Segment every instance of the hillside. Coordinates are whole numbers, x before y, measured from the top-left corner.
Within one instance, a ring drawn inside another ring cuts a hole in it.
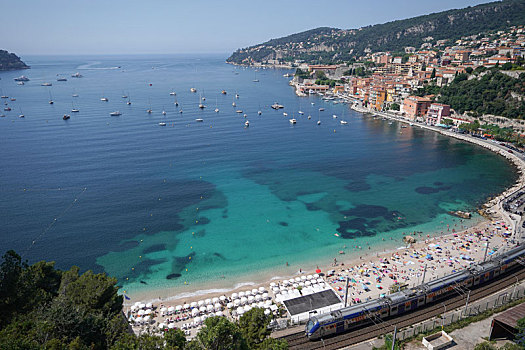
[[[489,31],[500,30],[512,25],[525,24],[525,0],[504,0],[466,8],[447,11],[355,29],[318,28],[277,39],[273,39],[264,43],[235,51],[226,61],[230,63],[242,64],[265,63],[269,60],[290,61],[298,59],[308,62],[325,63],[335,63],[349,60],[361,56],[367,52],[392,51],[402,51],[406,46],[418,48],[425,43],[435,46],[439,40],[456,40],[463,36],[467,36]]]
[[[18,56],[13,53],[9,53],[9,52],[4,50],[0,50],[0,71],[17,70],[22,69],[26,69],[31,68],[25,64]]]

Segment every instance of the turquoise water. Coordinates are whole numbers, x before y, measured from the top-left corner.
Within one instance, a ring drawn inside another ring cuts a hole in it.
[[[280,70],[261,70],[257,75],[260,83],[253,83],[253,70],[226,65],[222,56],[111,57],[33,57],[29,61],[33,69],[23,72],[32,79],[24,86],[16,86],[11,79],[21,72],[0,73],[2,92],[18,98],[10,103],[15,110],[0,120],[0,190],[4,199],[0,205],[6,223],[0,230],[5,249],[16,249],[31,261],[42,259],[56,260],[59,267],[66,268],[73,264],[114,275],[129,293],[169,288],[173,294],[211,285],[231,286],[265,275],[276,275],[328,265],[344,249],[346,258],[358,257],[368,251],[399,245],[403,233],[446,231],[447,224],[458,229],[459,220],[446,214],[450,210],[474,210],[490,196],[500,192],[517,179],[509,162],[483,149],[416,128],[401,129],[400,124],[364,117],[345,106],[324,102],[317,98],[297,98]],[[277,101],[285,106],[285,111],[299,120],[293,127],[281,112],[268,107]],[[69,74],[78,71],[85,77],[62,83],[54,81],[56,74]],[[60,117],[73,105],[82,111],[65,122]],[[245,129],[243,116],[234,112],[238,108],[248,115],[250,127]],[[206,97],[204,112],[197,108],[200,94]],[[121,95],[130,95],[133,105],[127,106]],[[108,117],[115,109],[124,113],[118,118]],[[236,108],[231,106],[236,91],[240,94]],[[39,86],[42,81],[54,82],[51,88]],[[56,104],[47,104],[50,91]],[[341,117],[349,122],[345,127],[339,124]],[[189,92],[190,87],[197,87],[198,94]],[[104,94],[110,102],[99,101]],[[18,119],[21,110],[27,117]],[[323,105],[325,112],[316,111]]]

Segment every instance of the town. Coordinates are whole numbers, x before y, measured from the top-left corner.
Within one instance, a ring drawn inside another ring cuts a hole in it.
[[[503,127],[512,128],[515,132],[524,133],[525,127],[520,120],[491,115],[480,116],[468,111],[460,112],[448,104],[439,102],[434,92],[449,85],[456,79],[474,79],[491,70],[496,70],[512,78],[517,78],[525,71],[523,65],[525,54],[525,28],[521,26],[512,26],[507,30],[464,37],[452,43],[446,40],[435,40],[428,36],[420,48],[406,47],[402,53],[382,52],[370,52],[351,63],[334,65],[307,64],[297,59],[292,66],[297,67],[296,74],[290,84],[295,86],[297,95],[320,94],[340,98],[352,103],[354,108],[364,111],[375,112],[388,111],[411,121],[424,123],[428,125],[457,128],[473,123],[478,119]],[[513,95],[518,101],[522,101],[522,96]],[[277,65],[283,62],[270,62]]]

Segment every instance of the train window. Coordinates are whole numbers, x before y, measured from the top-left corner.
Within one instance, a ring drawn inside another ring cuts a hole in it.
[[[391,309],[392,312],[396,312],[397,310],[397,306],[393,307]]]
[[[421,303],[425,302],[424,301],[424,298],[420,298],[418,302]]]
[[[310,332],[310,331],[313,327],[314,326],[314,322],[310,320],[307,323],[306,327],[306,331],[309,332]]]

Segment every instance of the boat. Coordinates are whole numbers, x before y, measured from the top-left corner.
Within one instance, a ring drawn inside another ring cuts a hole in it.
[[[317,125],[320,125],[321,123],[321,121],[319,119],[317,122]]]
[[[108,98],[104,97],[103,97],[99,100],[106,102],[110,101],[109,100]]]
[[[257,75],[256,74],[257,70],[256,69],[254,73],[255,75],[253,82],[259,82],[258,78],[257,80]]]
[[[6,115],[4,114],[0,114],[0,118],[6,117]]]
[[[183,112],[182,108],[179,112],[181,115]]]
[[[236,113],[240,113],[239,114],[244,112],[241,110],[236,110]]]
[[[15,78],[14,77],[14,81],[19,81],[26,82],[30,80],[30,79],[23,75],[22,76]]]
[[[131,101],[129,95],[128,97],[128,101],[126,103],[127,105],[131,105]]]
[[[10,98],[10,101],[16,101],[16,98]]]
[[[321,108],[323,107],[319,108],[319,111],[324,111],[325,109],[326,108]]]
[[[168,113],[164,110],[160,113],[162,113],[162,115],[166,115]]]
[[[51,92],[49,90],[49,95],[50,99],[49,100],[49,104],[54,104],[54,102],[52,98]]]
[[[285,116],[285,117],[289,115],[287,114],[289,113],[283,112],[283,116]]]
[[[259,110],[258,113],[258,115],[261,115],[262,113],[263,112]]]
[[[67,79],[62,77],[55,79],[59,82],[63,82],[68,80]]]
[[[296,120],[297,119],[293,118],[288,121],[292,124],[296,124]]]
[[[225,90],[223,90],[220,92],[224,95],[228,94],[227,93],[227,91]]]
[[[334,114],[333,117],[333,119],[337,119],[338,117],[338,116]]]
[[[83,77],[79,72],[75,72],[77,73],[71,74],[71,77],[76,78],[81,78]]]
[[[347,121],[343,120],[341,120],[340,123],[342,125],[346,125],[349,123]]]
[[[73,92],[72,97],[78,97],[79,95],[75,93],[74,94]]]
[[[242,115],[244,116],[245,119],[247,116],[247,114]]]
[[[25,85],[25,83],[23,82],[17,82],[17,85]]]
[[[406,125],[402,125],[401,128],[407,128],[407,126]]]
[[[168,94],[171,96],[176,96],[176,92],[174,91],[172,91]]]
[[[198,118],[194,120],[197,122],[203,122],[203,119],[202,118]]]
[[[237,99],[239,98],[239,94],[236,93],[235,96],[236,100]]]
[[[293,75],[289,73],[287,73],[282,76],[284,77],[292,77]]]
[[[45,82],[40,85],[42,86],[52,86],[52,83]]]
[[[311,115],[308,115],[307,119],[308,117],[309,121],[311,119]]]
[[[249,127],[250,123],[249,120],[246,120],[244,124],[245,124],[246,127]]]
[[[71,112],[74,113],[78,113],[79,111],[79,109],[75,108],[72,102],[72,108]]]
[[[175,106],[179,106],[179,104],[177,100],[175,100],[174,104]]]
[[[147,109],[147,113],[150,114],[152,113],[152,109]]]
[[[64,114],[62,119],[65,120],[66,120],[70,119],[70,115],[66,114]]]
[[[199,107],[200,109],[204,109],[206,106],[201,103],[200,102]]]
[[[236,104],[234,100],[232,103],[233,108],[234,107],[236,107]]]
[[[5,106],[4,111],[11,111],[11,108],[10,107],[6,107]]]
[[[192,87],[191,89],[190,87],[190,92],[194,93],[198,92],[196,91],[198,90]]]
[[[276,110],[284,108],[284,106],[279,104],[276,101],[272,106],[271,104],[271,108],[275,109]]]
[[[159,122],[159,126],[166,126],[166,123],[164,122]]]
[[[304,112],[300,110],[299,112],[298,110],[298,114],[303,115],[304,115]]]
[[[123,99],[127,99],[129,97],[125,94],[123,94],[122,97]]]
[[[214,111],[217,113],[219,112],[219,109],[217,108],[216,107]]]
[[[200,95],[199,102],[199,106],[197,106],[201,109],[204,109],[206,106],[201,102],[205,100],[205,98],[201,96]]]
[[[111,112],[110,115],[111,116],[120,116],[122,113],[119,111],[113,111],[115,112]]]
[[[25,115],[23,114],[21,114],[17,117],[21,118],[25,118]]]

